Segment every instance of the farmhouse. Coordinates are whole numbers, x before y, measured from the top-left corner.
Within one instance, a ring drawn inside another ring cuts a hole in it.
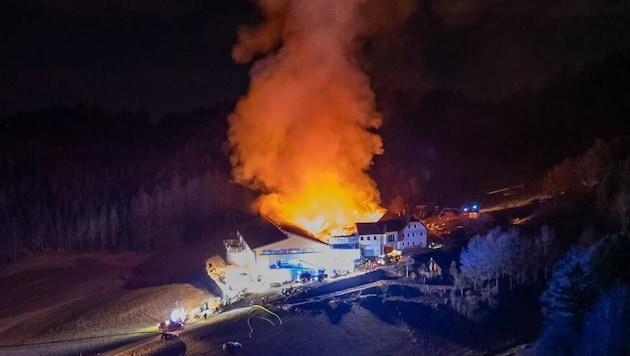
[[[360,258],[359,249],[340,249],[332,248],[329,244],[317,239],[306,231],[298,227],[286,224],[280,225],[264,217],[258,217],[240,224],[237,228],[237,238],[224,240],[228,264],[243,267],[253,281],[265,284],[286,282],[297,279],[302,273],[307,272],[314,276],[320,273],[332,274],[348,271],[353,271],[355,260]]]
[[[396,250],[403,251],[411,247],[427,247],[427,229],[416,219],[410,216],[386,216],[375,223],[356,223],[356,233],[348,236],[335,236],[325,242],[316,238],[308,232],[296,226],[288,224],[278,224],[268,218],[260,216],[238,224],[235,239],[224,240],[226,251],[226,260],[228,264],[242,268],[252,282],[258,282],[262,284],[281,283],[298,279],[302,273],[307,272],[314,276],[324,273],[331,275],[354,270],[355,263],[362,257],[375,257]]]
[[[403,216],[391,217],[386,215],[377,222],[369,223],[356,223],[357,233],[357,243],[361,250],[363,256],[368,257],[381,255],[389,252],[393,250],[403,250],[415,247],[427,247],[427,230],[425,226],[416,219],[411,216]]]

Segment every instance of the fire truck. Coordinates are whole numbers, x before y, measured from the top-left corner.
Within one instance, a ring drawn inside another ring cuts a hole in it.
[[[397,250],[394,250],[386,254],[382,255],[381,255],[377,257],[377,262],[379,265],[383,265],[400,262],[403,258],[401,251]]]
[[[170,318],[158,324],[158,328],[159,332],[163,333],[170,332],[183,329],[186,316],[184,308],[177,308],[170,313]]]
[[[184,325],[182,322],[177,321],[165,320],[167,321],[160,322],[158,325],[158,329],[160,333],[164,333],[171,332],[183,329]]]

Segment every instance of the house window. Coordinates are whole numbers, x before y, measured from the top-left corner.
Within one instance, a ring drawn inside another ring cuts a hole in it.
[[[361,236],[360,239],[362,242],[364,240],[364,236]]]
[[[316,251],[312,248],[292,248],[290,249],[266,249],[262,250],[262,255],[270,255],[289,254],[294,254],[309,253],[313,253]]]

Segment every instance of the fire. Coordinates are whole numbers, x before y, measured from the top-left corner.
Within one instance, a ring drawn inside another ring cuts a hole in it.
[[[374,155],[383,153],[381,138],[372,131],[381,125],[382,119],[375,106],[369,79],[360,69],[353,55],[357,37],[362,31],[358,13],[363,0],[320,0],[316,1],[258,0],[267,20],[261,26],[240,28],[239,39],[232,52],[236,62],[247,63],[257,54],[262,55],[251,67],[251,83],[247,95],[241,98],[229,119],[229,138],[234,180],[261,192],[255,206],[260,213],[280,222],[290,222],[301,226],[317,236],[333,234],[359,221],[374,221],[384,214],[376,184],[367,173]]]

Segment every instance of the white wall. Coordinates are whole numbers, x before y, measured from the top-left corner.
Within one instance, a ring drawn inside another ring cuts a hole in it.
[[[384,253],[383,249],[384,243],[385,238],[383,234],[379,234],[375,235],[373,234],[371,235],[359,235],[358,242],[360,247],[365,250],[373,250],[373,256],[377,256]],[[366,254],[367,257],[367,251]]]
[[[226,261],[229,265],[233,265],[248,268],[248,269],[255,264],[255,256],[253,251],[249,247],[238,231],[237,232],[240,243],[243,249],[238,252],[230,252],[229,249],[226,253]],[[231,249],[235,251],[238,249],[236,248]]]
[[[397,249],[402,250],[407,248],[418,247],[427,247],[427,230],[420,222],[416,222],[412,221],[407,224],[404,229],[400,231],[397,245]]]
[[[256,258],[256,263],[251,273],[256,277],[260,275],[263,280],[271,282],[282,282],[275,280],[272,275],[278,274],[271,271],[270,266],[278,261],[285,261],[292,260],[299,261],[303,267],[316,270],[320,268],[323,268],[329,271],[330,265],[330,248],[327,244],[288,233],[286,239],[256,248],[254,251]],[[300,253],[263,254],[264,250],[290,250],[293,249],[312,249],[308,252]]]

